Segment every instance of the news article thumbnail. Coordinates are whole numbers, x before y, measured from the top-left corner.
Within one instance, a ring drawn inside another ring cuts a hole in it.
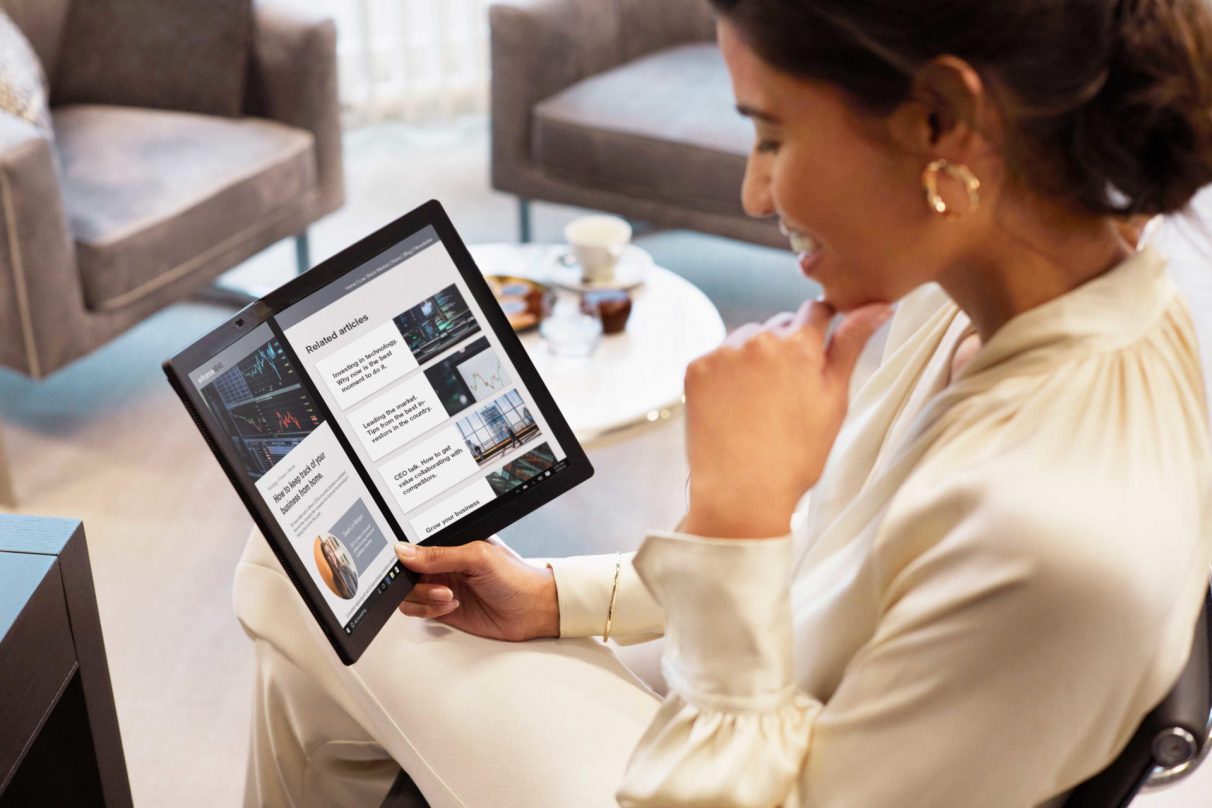
[[[507,367],[491,348],[487,337],[476,340],[460,351],[450,356],[426,370],[425,374],[449,416],[453,416],[473,403],[488,399],[506,389],[512,382]]]
[[[358,576],[352,560],[347,549],[334,535],[327,534],[322,536],[317,536],[314,542],[315,563],[323,581],[334,594],[344,599],[352,599],[358,591]]]
[[[321,417],[313,400],[302,387],[296,370],[275,337],[262,345],[252,354],[216,377],[201,393],[219,424],[229,437],[252,481],[258,480],[320,424]]]
[[[480,330],[477,320],[456,285],[452,284],[394,318],[395,323],[418,364],[423,364],[428,360]]]
[[[511,390],[505,394],[456,422],[460,434],[478,465],[482,466],[502,455],[522,446],[539,435],[539,427],[517,390]]]
[[[508,463],[500,469],[487,475],[486,479],[495,494],[499,496],[527,481],[534,478],[555,465],[556,459],[548,443],[544,443],[534,449]]]
[[[389,543],[376,524],[363,500],[358,499],[328,531],[317,536],[313,541],[314,562],[323,582],[334,594],[344,599],[352,599],[358,591],[360,575],[367,573],[375,560]]]

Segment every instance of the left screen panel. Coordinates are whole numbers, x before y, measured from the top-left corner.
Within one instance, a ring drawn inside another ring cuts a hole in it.
[[[238,461],[237,472],[253,484],[289,542],[299,568],[307,570],[337,623],[350,635],[367,612],[370,602],[402,575],[393,550],[393,532],[289,357],[268,325],[259,326],[189,375],[209,411],[216,439],[224,441]]]

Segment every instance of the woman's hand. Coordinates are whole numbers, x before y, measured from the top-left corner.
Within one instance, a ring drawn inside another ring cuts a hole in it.
[[[798,499],[817,482],[846,413],[850,376],[865,343],[892,311],[884,304],[866,305],[847,314],[828,341],[825,336],[835,310],[823,301],[807,302],[794,314],[780,314],[763,325],[749,324],[732,333],[719,348],[690,363],[685,379],[687,444],[690,469],[690,508],[681,528],[692,534],[724,538],[758,538],[785,535]]]
[[[405,615],[432,619],[478,636],[513,641],[559,636],[559,612],[554,575],[551,570],[533,567],[507,549],[481,540],[453,547],[427,546],[398,543],[395,551],[405,567],[421,574],[421,579],[399,607]]]

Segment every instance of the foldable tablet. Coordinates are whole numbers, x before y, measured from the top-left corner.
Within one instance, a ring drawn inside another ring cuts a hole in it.
[[[344,663],[354,663],[413,585],[412,575],[397,562],[393,541],[455,544],[488,536],[591,476],[593,470],[440,204],[432,200],[251,305],[164,364],[166,374],[301,595]]]

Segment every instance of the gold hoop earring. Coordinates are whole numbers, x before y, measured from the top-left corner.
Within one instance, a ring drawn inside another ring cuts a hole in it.
[[[967,166],[950,164],[946,159],[937,159],[926,166],[921,175],[921,182],[930,209],[948,220],[954,220],[960,217],[961,213],[950,209],[938,191],[938,179],[940,172],[962,184],[967,194],[969,204],[966,212],[974,211],[980,204],[980,182]]]

